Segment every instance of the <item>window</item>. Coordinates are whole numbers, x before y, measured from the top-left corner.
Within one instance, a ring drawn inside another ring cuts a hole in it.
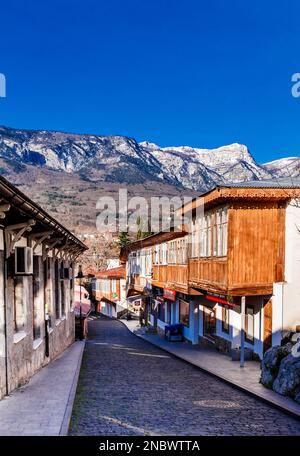
[[[230,313],[229,308],[227,305],[223,305],[225,306],[222,306],[222,331],[226,333],[229,333],[229,311]]]
[[[153,259],[154,264],[158,265],[159,263],[159,247],[157,244],[154,248]]]
[[[254,307],[252,306],[246,306],[245,323],[245,337],[246,341],[250,343],[254,343]]]
[[[61,278],[62,277],[60,281],[61,295],[60,293],[61,299],[61,312],[62,316],[64,316],[66,315],[65,308],[65,282],[62,274]],[[65,263],[61,262],[60,267],[63,274],[64,271],[64,264]]]
[[[214,214],[214,218],[213,241],[213,256],[223,256],[227,255],[227,208],[217,210]]]
[[[162,256],[161,264],[166,265],[167,263],[167,243],[163,243],[161,246]]]
[[[176,241],[172,241],[168,243],[168,258],[169,264],[176,264]]]
[[[199,233],[200,243],[200,256],[203,257],[207,257],[211,256],[211,252],[212,232],[212,219],[211,214],[210,214],[200,219],[199,223],[200,227]]]
[[[146,276],[150,276],[151,278],[152,270],[152,252],[151,248],[147,250],[146,255]]]
[[[200,249],[199,253],[200,257],[219,256],[227,256],[227,208],[223,208],[214,211],[199,219],[199,235],[197,232],[197,237],[199,237],[200,245]],[[197,254],[192,251],[192,254]]]
[[[110,291],[110,280],[108,279],[105,279],[101,280],[101,290],[105,293],[109,293]]]
[[[111,285],[111,289],[112,293],[116,293],[117,289],[117,283],[116,279],[112,279]]]
[[[70,309],[72,309],[74,297],[74,287],[73,270],[73,263],[71,263],[70,266]]]
[[[197,243],[197,235],[196,226],[196,222],[192,222],[191,227],[191,258],[193,258],[197,257],[197,247],[196,249]]]
[[[40,338],[40,333],[41,329],[40,326],[39,315],[41,308],[42,303],[40,301],[40,261],[41,261],[39,256],[33,255],[33,274],[32,278],[33,290],[33,340]]]
[[[24,300],[24,288],[23,277],[19,276],[18,276],[14,278],[14,309],[13,307],[14,313],[14,328],[15,332],[22,331],[25,329],[25,323]]]
[[[186,326],[189,326],[189,302],[183,300],[179,300],[179,308],[180,318],[180,322]]]
[[[54,277],[55,287],[54,291],[55,299],[55,315],[56,319],[59,319],[61,315],[60,314],[60,298],[59,279],[59,264],[58,260],[55,260],[54,267]]]
[[[140,275],[144,277],[145,277],[146,273],[146,251],[144,250],[141,251],[140,262]]]
[[[223,208],[222,213],[222,223],[221,221],[222,227],[222,255],[225,256],[227,255],[227,243],[228,221],[228,217],[227,208]]]
[[[187,241],[185,238],[177,241],[177,264],[185,264],[187,260]]]
[[[205,255],[206,234],[206,222],[204,217],[201,217],[199,221],[199,235],[200,249],[199,253],[200,257],[204,257]]]
[[[51,281],[51,264],[50,262],[51,260],[48,256],[44,262],[44,295],[45,311],[48,315],[50,317],[49,320],[49,326],[52,327],[53,323],[51,317],[52,312],[52,308]]]

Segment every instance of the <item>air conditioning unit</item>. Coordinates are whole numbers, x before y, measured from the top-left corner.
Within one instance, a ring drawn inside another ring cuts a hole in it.
[[[30,247],[16,247],[15,250],[15,274],[18,275],[26,275],[33,274],[33,249]]]

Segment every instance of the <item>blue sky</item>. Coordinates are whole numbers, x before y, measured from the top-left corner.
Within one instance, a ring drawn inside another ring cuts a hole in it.
[[[161,145],[188,145],[202,147],[214,147],[235,142],[245,143],[259,163],[285,156],[300,156],[300,98],[291,97],[291,75],[300,71],[300,35],[299,30],[300,4],[298,0],[281,1],[187,0],[182,1],[162,0],[55,0],[39,2],[15,0],[14,2],[2,2],[0,14],[0,72],[5,74],[7,82],[7,99],[0,98],[0,124],[19,128],[59,130],[104,135],[118,134],[155,142]]]

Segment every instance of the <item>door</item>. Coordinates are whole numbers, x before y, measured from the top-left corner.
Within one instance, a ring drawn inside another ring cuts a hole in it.
[[[209,308],[205,306],[203,308],[204,315],[203,316],[203,335],[209,338],[213,338],[216,332],[216,320],[215,311],[213,308]]]
[[[272,347],[272,300],[270,299],[264,299],[264,322],[263,343],[263,350],[264,352],[268,350],[268,349]]]

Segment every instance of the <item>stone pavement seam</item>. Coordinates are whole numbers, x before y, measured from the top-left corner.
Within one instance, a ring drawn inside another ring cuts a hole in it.
[[[209,369],[199,365],[191,360],[186,358],[162,345],[154,341],[149,339],[142,334],[137,334],[135,331],[136,328],[131,328],[127,325],[125,321],[117,320],[127,328],[127,330],[137,337],[140,338],[179,359],[193,366],[202,371],[207,373],[215,378],[219,379],[225,383],[234,387],[244,392],[250,396],[254,397],[263,402],[272,406],[277,409],[278,409],[300,421],[300,411],[296,410],[297,403],[295,406],[295,409],[288,406],[290,405],[279,402],[285,399],[285,398],[281,396],[278,398],[278,402],[270,398],[265,397],[254,391],[240,384]]]
[[[83,355],[86,340],[84,339],[82,342],[81,352],[78,358],[77,366],[70,392],[67,405],[64,416],[59,435],[64,436],[68,435],[68,432],[71,418],[72,414],[73,406],[75,398],[78,381]]]

